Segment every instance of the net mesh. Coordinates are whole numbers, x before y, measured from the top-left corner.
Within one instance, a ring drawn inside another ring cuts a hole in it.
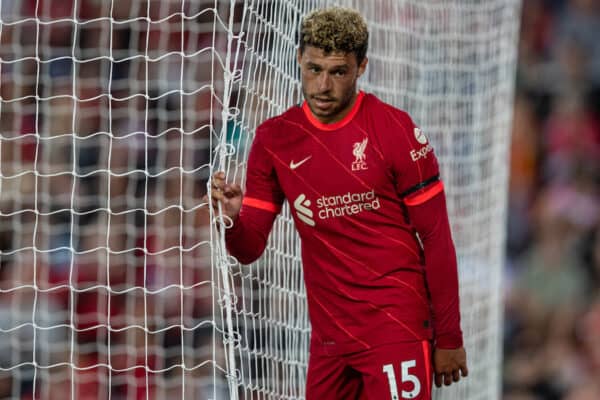
[[[360,87],[408,111],[434,144],[441,165],[459,260],[463,322],[472,376],[463,383],[435,394],[443,399],[498,399],[500,344],[500,274],[504,236],[508,135],[510,124],[519,0],[390,1],[226,0],[121,0],[117,1],[75,0],[4,0],[0,2],[0,344],[0,398],[102,398],[303,399],[310,329],[303,286],[299,244],[287,205],[277,219],[264,256],[251,266],[240,266],[225,253],[222,232],[230,222],[209,211],[201,199],[212,171],[225,170],[229,180],[243,183],[247,155],[257,124],[302,100],[295,57],[295,32],[302,15],[314,7],[335,4],[355,7],[363,13],[371,30],[369,65]]]

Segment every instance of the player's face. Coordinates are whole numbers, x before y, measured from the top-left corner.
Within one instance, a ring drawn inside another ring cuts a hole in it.
[[[350,111],[356,98],[356,89],[357,79],[364,73],[367,63],[367,57],[358,65],[356,55],[352,53],[334,52],[326,54],[323,50],[312,46],[306,46],[303,53],[298,52],[298,61],[301,71],[302,88],[305,100],[315,117],[322,123],[333,123],[339,121]]]

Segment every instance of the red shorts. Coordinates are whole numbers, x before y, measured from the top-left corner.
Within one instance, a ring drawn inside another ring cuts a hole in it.
[[[306,390],[306,400],[343,400],[395,400],[408,399],[431,400],[432,378],[431,345],[427,340],[422,342],[406,342],[380,346],[370,350],[344,355],[311,354],[309,360]]]

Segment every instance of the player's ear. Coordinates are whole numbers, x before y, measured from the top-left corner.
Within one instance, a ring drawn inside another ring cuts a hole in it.
[[[359,77],[365,72],[367,64],[368,64],[368,58],[365,56],[364,58],[358,66],[358,77]]]

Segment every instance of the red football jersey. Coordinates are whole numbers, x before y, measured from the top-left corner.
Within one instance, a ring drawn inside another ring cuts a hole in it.
[[[381,344],[430,339],[435,335],[441,347],[456,348],[462,345],[459,317],[456,257],[450,234],[442,183],[433,150],[426,137],[406,113],[381,101],[373,95],[360,92],[352,109],[343,120],[332,124],[322,124],[312,114],[306,103],[292,107],[281,115],[264,122],[257,130],[248,161],[246,187],[241,214],[226,235],[228,250],[243,263],[251,262],[262,253],[274,219],[285,199],[289,201],[296,227],[301,238],[303,266],[312,331],[311,350],[342,353],[364,350]]]

